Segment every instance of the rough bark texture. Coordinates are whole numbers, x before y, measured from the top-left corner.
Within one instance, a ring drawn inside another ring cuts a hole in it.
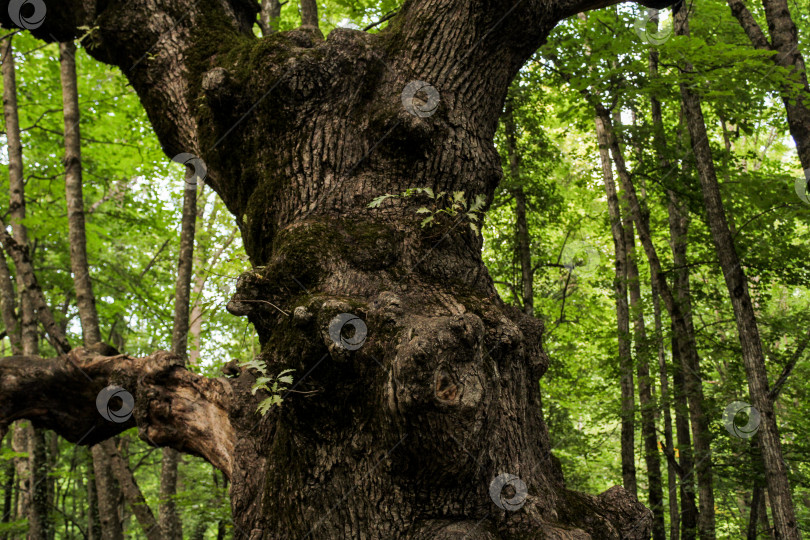
[[[799,535],[785,463],[783,457],[773,402],[769,395],[769,387],[756,317],[748,290],[748,282],[736,251],[733,238],[726,219],[699,97],[687,82],[681,86],[681,99],[701,185],[708,223],[733,307],[752,404],[760,411],[761,419],[759,434],[775,529],[780,539],[798,539]],[[689,35],[688,10],[683,10],[676,18],[676,32],[680,35]],[[688,64],[683,67],[689,73],[693,69]]]
[[[253,268],[243,274],[227,307],[232,314],[248,317],[258,331],[268,372],[295,369],[295,389],[263,417],[255,414],[258,401],[268,396],[249,392],[257,372],[232,366],[230,379],[206,379],[184,370],[182,357],[162,352],[137,359],[84,349],[34,365],[19,356],[0,361],[0,424],[22,415],[75,441],[97,442],[136,424],[144,440],[203,456],[229,475],[236,538],[351,537],[510,539],[542,534],[554,538],[648,538],[652,514],[620,487],[595,497],[568,491],[550,451],[537,382],[549,365],[540,343],[542,323],[502,304],[480,256],[481,238],[461,218],[421,229],[416,210],[426,202],[417,198],[388,200],[380,209],[366,208],[373,197],[414,187],[463,192],[469,201],[480,195],[490,202],[502,174],[493,138],[509,82],[559,20],[585,9],[610,5],[612,0],[526,0],[519,2],[408,0],[380,34],[336,28],[326,40],[309,27],[256,40],[251,33],[259,4],[245,0],[138,0],[130,2],[48,1],[48,18],[33,34],[47,40],[75,38],[79,26],[92,27],[87,50],[99,60],[120,66],[138,93],[167,155],[191,152],[206,162],[208,183],[236,217]],[[95,410],[95,395],[112,382],[135,396],[134,417],[123,423],[106,422]],[[342,312],[357,315],[368,329],[364,346],[350,350],[330,328]],[[495,505],[489,491],[503,473],[518,475],[529,493],[505,491]],[[430,84],[412,97],[403,93],[414,80]],[[504,511],[503,498],[521,501],[521,507]],[[3,25],[11,25],[5,9],[0,11]]]

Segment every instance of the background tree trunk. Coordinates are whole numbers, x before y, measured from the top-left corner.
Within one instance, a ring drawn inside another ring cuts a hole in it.
[[[174,319],[172,338],[172,352],[185,361],[187,357],[187,345],[190,322],[189,321],[191,282],[194,256],[195,232],[197,216],[197,178],[194,171],[190,169],[186,176],[184,187],[184,197],[178,266],[175,290]],[[164,448],[162,455],[160,520],[163,534],[167,540],[182,540],[182,525],[174,499],[177,489],[179,453],[171,448]]]
[[[797,28],[791,16],[788,4],[785,0],[763,0],[771,41],[770,43],[764,33],[742,0],[727,0],[732,13],[740,23],[755,48],[777,52],[772,58],[775,64],[790,71],[801,89],[792,88],[786,85],[782,88],[782,98],[786,110],[789,130],[794,140],[802,167],[806,170],[810,170],[810,86],[807,75],[805,62],[799,45]]]
[[[621,411],[621,457],[623,482],[625,489],[637,496],[637,486],[635,464],[635,403],[629,320],[630,316],[627,295],[627,250],[626,231],[622,224],[620,207],[613,176],[609,152],[609,143],[604,119],[597,115],[595,119],[597,138],[599,148],[614,246],[615,260],[614,294],[616,299],[617,331],[619,350],[620,383],[622,400]]]
[[[663,490],[655,417],[656,404],[652,394],[652,380],[649,367],[650,350],[645,325],[638,266],[635,257],[635,235],[632,218],[628,215],[625,219],[625,234],[628,276],[628,286],[630,298],[630,312],[633,320],[639,400],[641,415],[641,430],[644,447],[644,456],[648,480],[648,504],[653,513],[653,540],[665,540],[666,536],[664,515]]]
[[[9,184],[10,192],[9,209],[13,236],[19,245],[28,246],[27,228],[22,223],[26,216],[25,185],[23,174],[23,159],[17,103],[16,75],[11,37],[2,40],[2,65],[4,93],[3,97],[9,160]],[[20,437],[19,448],[28,454],[27,465],[18,467],[18,476],[26,481],[27,487],[24,497],[20,497],[29,525],[29,536],[36,540],[48,538],[48,527],[47,486],[44,481],[47,473],[47,464],[42,460],[46,459],[43,434],[29,425],[17,427]],[[20,297],[20,320],[21,336],[20,341],[22,353],[30,357],[36,357],[39,353],[39,341],[37,327],[37,320],[30,294],[18,273],[17,287]]]
[[[521,281],[522,309],[528,316],[534,316],[534,302],[533,271],[531,259],[531,249],[526,210],[526,196],[521,182],[520,167],[520,157],[517,147],[517,136],[511,100],[507,100],[504,117],[504,126],[506,137],[506,147],[510,168],[510,173],[514,183],[516,184],[512,191],[515,201],[516,236],[515,236],[521,271]]]
[[[681,83],[682,103],[702,189],[708,224],[713,238],[734,311],[751,400],[761,415],[759,435],[775,527],[779,536],[785,539],[799,538],[796,520],[785,463],[783,458],[773,403],[769,396],[769,388],[757,323],[748,289],[747,279],[735,249],[734,241],[728,226],[715,171],[699,97],[688,83]],[[676,19],[676,32],[680,35],[689,35],[688,10],[681,10]],[[689,74],[694,69],[687,62],[683,69]]]

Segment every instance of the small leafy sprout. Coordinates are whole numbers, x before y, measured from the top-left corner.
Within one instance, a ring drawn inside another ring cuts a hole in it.
[[[264,417],[272,406],[281,404],[283,399],[281,394],[285,392],[293,382],[292,369],[286,369],[275,375],[268,375],[266,363],[258,359],[249,360],[239,365],[257,370],[261,375],[257,378],[252,387],[252,394],[255,395],[257,391],[262,390],[270,394],[270,396],[262,400],[256,411]]]
[[[415,213],[426,215],[419,225],[423,228],[433,225],[438,215],[445,214],[454,219],[459,217],[466,218],[472,231],[478,234],[484,205],[486,201],[485,196],[481,194],[477,195],[472,202],[468,201],[463,191],[457,191],[450,193],[444,191],[436,193],[430,188],[409,188],[400,194],[387,194],[376,197],[369,203],[368,208],[378,208],[385,200],[393,198],[407,198],[419,195],[425,196],[433,202],[428,206],[423,206],[417,209]]]

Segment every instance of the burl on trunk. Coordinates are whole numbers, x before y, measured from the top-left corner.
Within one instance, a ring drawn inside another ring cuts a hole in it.
[[[250,0],[47,0],[47,17],[28,26],[42,40],[72,40],[82,27],[94,28],[85,41],[90,55],[121,68],[138,93],[167,155],[194,154],[199,171],[236,217],[252,266],[239,280],[227,310],[250,319],[258,331],[269,373],[295,369],[292,390],[263,417],[255,412],[263,393],[251,394],[257,371],[233,366],[229,378],[207,379],[190,373],[168,352],[135,359],[98,346],[50,360],[15,357],[0,361],[0,428],[21,417],[83,444],[94,444],[136,424],[144,441],[203,456],[229,476],[237,539],[329,538],[578,538],[640,539],[649,537],[652,514],[619,486],[595,497],[567,490],[540,415],[538,380],[549,365],[541,346],[542,324],[501,302],[481,258],[481,237],[463,213],[421,228],[423,197],[393,198],[369,209],[373,198],[419,186],[490,201],[502,174],[492,139],[510,80],[558,21],[582,10],[613,4],[614,0],[408,0],[380,34],[337,28],[325,39],[312,25],[258,39],[251,33],[259,4]],[[102,418],[95,405],[100,390],[116,384],[134,395],[134,416],[120,423]],[[25,17],[12,19],[3,8],[0,15],[4,27],[26,26]]]

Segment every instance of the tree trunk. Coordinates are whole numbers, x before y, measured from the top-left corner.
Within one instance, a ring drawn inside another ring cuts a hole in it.
[[[788,70],[799,88],[783,85],[782,96],[787,115],[788,126],[797,148],[799,158],[804,170],[810,172],[810,85],[807,78],[806,65],[799,46],[797,28],[791,17],[787,0],[763,0],[771,41],[770,43],[764,33],[742,0],[727,0],[732,13],[737,19],[748,36],[753,46],[758,49],[774,51],[775,55],[771,57],[775,64]]]
[[[312,28],[318,30],[318,21],[317,0],[300,0],[300,7],[302,24],[302,28]]]
[[[616,300],[617,328],[621,394],[621,457],[624,488],[637,497],[637,486],[635,464],[635,411],[633,369],[631,350],[629,321],[630,317],[627,296],[627,271],[626,232],[622,224],[619,203],[612,171],[606,127],[602,117],[596,116],[595,123],[607,200],[615,253],[615,263],[614,292]]]
[[[96,484],[92,452],[81,452],[85,456],[86,478],[87,504],[87,536],[88,540],[102,540],[102,533],[99,513],[98,498],[96,490]]]
[[[506,137],[506,147],[510,168],[510,174],[515,185],[512,191],[516,205],[515,213],[516,223],[516,245],[520,262],[521,272],[521,284],[522,304],[523,312],[530,316],[534,316],[533,269],[531,259],[531,250],[526,209],[526,197],[521,180],[520,167],[520,156],[517,148],[515,123],[511,100],[507,100],[504,117],[504,125]]]
[[[2,60],[4,113],[9,161],[9,184],[10,192],[9,209],[13,236],[20,245],[28,245],[27,229],[22,222],[26,216],[22,150],[16,92],[16,74],[11,37],[3,40],[0,50]],[[28,517],[29,537],[35,540],[47,539],[48,529],[47,485],[44,481],[47,474],[47,464],[42,460],[45,459],[43,433],[27,426],[20,429],[25,442],[21,445],[28,454],[28,461],[26,468],[28,488],[24,499],[25,511]],[[30,292],[26,288],[21,272],[17,271],[17,287],[20,297],[20,338],[19,343],[22,353],[30,357],[37,357],[39,350],[37,320]],[[10,332],[15,333],[16,323],[12,327],[7,325]],[[5,286],[7,294],[11,283]]]
[[[194,175],[194,171],[190,169],[185,178],[185,184],[178,267],[175,290],[174,320],[172,338],[172,353],[187,361],[187,343],[190,323],[189,318],[191,282],[194,256],[195,230],[197,215],[197,179]],[[169,540],[182,540],[182,523],[176,507],[175,497],[177,489],[179,455],[177,451],[171,448],[164,448],[162,452],[160,520],[162,533]]]
[[[641,414],[641,431],[644,444],[644,455],[648,480],[648,504],[653,513],[653,540],[666,540],[663,501],[663,487],[655,419],[656,404],[652,395],[652,380],[649,367],[649,347],[645,325],[638,268],[635,257],[635,235],[632,220],[628,215],[625,219],[625,236],[627,257],[628,283],[630,298],[630,310],[634,324],[634,335],[636,358],[639,399]]]
[[[638,200],[632,180],[625,164],[622,152],[612,128],[611,120],[605,109],[599,109],[597,114],[603,119],[610,145],[611,152],[624,191],[627,195],[631,212],[647,255],[652,274],[657,281],[671,319],[676,325],[678,331],[679,347],[685,362],[683,373],[686,386],[686,394],[689,401],[689,416],[693,433],[700,506],[699,521],[698,525],[702,539],[713,539],[715,534],[714,500],[709,422],[705,409],[697,348],[693,330],[690,323],[689,314],[675,299],[663,275],[657,253],[652,241],[649,225],[648,213]]]
[[[669,385],[664,346],[663,328],[661,318],[659,283],[653,278],[651,283],[654,311],[661,393],[661,401],[663,413],[665,445],[665,452],[671,455],[674,453],[674,446],[670,408],[670,399]],[[655,94],[650,95],[651,113],[653,124],[653,140],[655,152],[662,177],[671,172],[671,165],[667,155],[667,148],[663,120],[661,102]],[[678,509],[677,480],[674,463],[668,459],[667,464],[668,495],[670,524],[670,540],[679,540],[680,530],[680,515]],[[658,80],[659,53],[657,48],[651,46],[649,54],[649,66],[650,80]],[[654,24],[656,33],[659,20],[657,10],[650,10],[650,22]]]
[[[673,337],[671,344],[673,360],[673,383],[675,403],[675,422],[678,445],[680,476],[681,524],[681,533],[683,540],[693,540],[697,538],[698,510],[696,504],[694,483],[695,471],[694,459],[690,435],[688,401],[685,390],[685,385],[683,373],[684,365],[681,354],[679,340],[676,336],[678,332],[673,323],[672,333]]]
[[[167,156],[193,152],[205,165],[207,180],[236,218],[252,266],[240,278],[227,310],[253,322],[263,348],[253,367],[229,367],[232,378],[206,378],[185,370],[181,356],[160,351],[141,358],[114,356],[100,348],[80,348],[59,359],[44,360],[35,375],[19,356],[0,360],[0,425],[19,414],[76,442],[93,426],[85,445],[137,425],[144,440],[203,456],[229,475],[236,539],[329,537],[513,539],[530,535],[639,539],[650,536],[652,514],[620,486],[595,497],[568,491],[551,455],[547,430],[539,415],[539,380],[549,365],[541,344],[543,323],[503,304],[481,258],[482,239],[465,215],[439,214],[434,225],[423,227],[419,209],[431,202],[420,196],[387,199],[379,208],[368,208],[373,199],[415,187],[462,193],[468,205],[478,199],[490,204],[502,174],[493,139],[508,86],[560,19],[608,3],[602,0],[526,0],[515,5],[469,0],[413,0],[405,3],[383,32],[372,34],[337,28],[323,41],[310,27],[258,40],[251,33],[259,3],[228,0],[214,2],[128,3],[67,0],[53,4],[35,37],[69,40],[84,26],[95,28],[90,55],[123,68],[145,107]],[[123,423],[104,422],[94,407],[97,393],[113,381],[134,395],[134,415]],[[262,371],[272,378],[284,369],[294,369],[294,381],[265,415],[255,412],[268,393],[250,391]],[[14,25],[1,10],[2,24]]]
[[[160,527],[153,513],[149,507],[139,487],[136,482],[133,474],[129,467],[115,447],[113,447],[114,452],[107,455],[115,476],[119,481],[121,489],[124,497],[140,525],[143,529],[146,536],[149,540],[165,540]]]
[[[657,339],[658,359],[661,401],[661,407],[663,414],[664,442],[664,449],[665,455],[674,455],[674,441],[672,428],[671,409],[672,400],[669,388],[669,379],[664,348],[664,340],[661,316],[660,300],[657,286],[652,284],[655,325]],[[678,500],[678,483],[676,470],[673,462],[667,459],[667,486],[670,527],[670,540],[679,540],[680,534],[680,516]]]
[[[262,30],[263,35],[265,36],[278,31],[278,23],[281,13],[282,3],[278,0],[262,0],[261,7],[259,24]]]
[[[16,483],[14,460],[8,460],[5,465],[3,473],[5,478],[3,489],[3,500],[2,515],[0,518],[0,524],[6,524],[13,520],[15,516],[15,510],[13,506],[14,499],[13,499]],[[0,535],[0,540],[7,540],[8,536],[5,532],[4,534]]]
[[[783,539],[799,538],[794,509],[779,437],[779,433],[772,401],[770,397],[767,376],[757,323],[748,289],[747,279],[735,249],[734,240],[728,226],[717,180],[699,97],[688,83],[681,83],[681,96],[703,194],[708,223],[734,311],[751,400],[761,416],[759,434],[774,523],[778,536]],[[689,35],[688,10],[683,9],[676,18],[676,32],[680,35]],[[687,63],[684,67],[687,73],[692,72],[692,66]]]
[[[16,307],[16,295],[14,287],[13,279],[9,270],[5,254],[4,252],[0,251],[0,311],[5,328],[11,347],[11,351],[13,355],[23,354],[21,341],[19,320],[17,316]]]
[[[100,325],[93,292],[86,247],[85,213],[82,189],[81,143],[80,130],[80,114],[75,60],[76,48],[73,41],[60,43],[60,72],[65,130],[65,175],[71,264],[84,345],[90,347],[101,343]],[[117,453],[115,443],[108,439],[92,448],[103,540],[123,539],[123,526],[117,506],[122,494],[121,487],[129,488],[122,493],[131,505],[140,505],[144,500],[129,472],[112,462]],[[139,522],[148,536],[154,528],[154,517],[151,521]],[[148,517],[147,513],[135,510],[136,517]]]

